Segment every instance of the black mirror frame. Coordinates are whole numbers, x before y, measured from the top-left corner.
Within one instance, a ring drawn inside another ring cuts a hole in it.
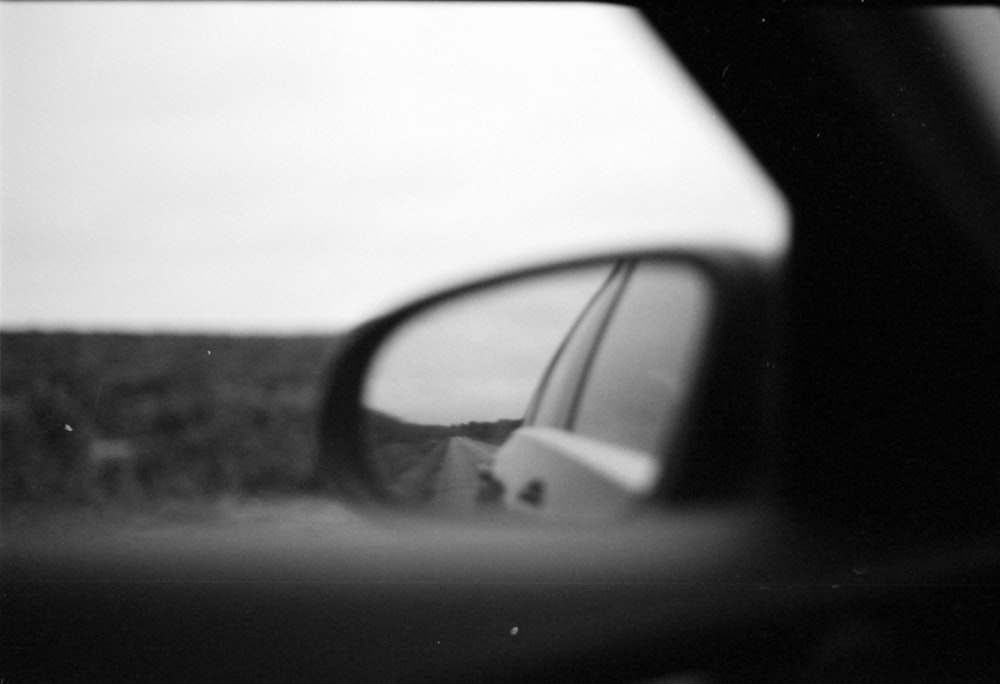
[[[552,262],[504,272],[423,297],[368,322],[350,332],[330,368],[318,419],[318,448],[315,476],[316,487],[358,506],[391,507],[394,502],[365,457],[361,400],[366,373],[381,343],[401,324],[417,314],[452,298],[524,278],[620,260],[654,259],[690,265],[706,275],[714,287],[713,309],[705,337],[706,348],[685,415],[684,426],[671,442],[678,455],[662,473],[651,501],[673,504],[758,493],[767,488],[775,458],[780,458],[781,432],[778,423],[783,357],[780,344],[781,268],[777,259],[723,250],[684,250],[675,249],[613,252]]]

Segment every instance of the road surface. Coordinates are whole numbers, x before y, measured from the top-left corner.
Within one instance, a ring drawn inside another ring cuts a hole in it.
[[[463,437],[453,437],[441,445],[444,450],[439,467],[434,474],[431,484],[430,504],[432,508],[457,513],[471,513],[475,510],[479,484],[479,467],[491,465],[497,446]]]

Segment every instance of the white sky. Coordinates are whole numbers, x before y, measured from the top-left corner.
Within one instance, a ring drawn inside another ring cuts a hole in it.
[[[430,424],[455,424],[474,420],[491,421],[503,418],[520,419],[545,370],[573,324],[611,272],[611,264],[600,264],[570,271],[560,271],[477,292],[436,309],[427,310],[396,331],[380,349],[367,375],[363,404],[411,422]]]
[[[627,9],[587,5],[515,6],[261,4],[0,4],[2,55],[0,114],[0,327],[277,332],[337,330],[429,289],[484,272],[548,258],[643,245],[726,244],[775,253],[786,245],[788,214],[780,197],[646,27]]]

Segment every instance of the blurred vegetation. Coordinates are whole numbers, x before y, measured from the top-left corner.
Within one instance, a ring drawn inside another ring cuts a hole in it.
[[[129,505],[166,498],[198,499],[289,492],[307,487],[312,475],[316,449],[314,435],[317,406],[329,361],[339,346],[337,336],[291,337],[259,337],[8,332],[0,334],[0,501],[5,510],[28,504]]]
[[[394,443],[413,443],[429,440],[439,441],[458,436],[465,437],[498,446],[504,443],[514,431],[523,425],[523,419],[499,419],[491,421],[474,421],[452,425],[420,424],[406,421],[377,410],[367,409],[365,413],[366,430],[371,447]]]

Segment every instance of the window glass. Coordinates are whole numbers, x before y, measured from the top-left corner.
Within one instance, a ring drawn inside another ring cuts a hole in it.
[[[489,273],[562,258],[676,246],[712,245],[779,256],[787,243],[788,210],[779,192],[636,9],[583,3],[249,3],[0,3],[0,226],[0,347],[3,369],[0,480],[4,510],[60,511],[64,505],[134,511],[200,502],[241,502],[268,494],[308,496],[317,464],[314,425],[329,363],[352,326],[427,292]],[[527,342],[510,326],[495,338],[510,351]],[[579,391],[579,374],[570,373],[572,393],[551,400],[563,412]],[[291,505],[274,510],[299,525],[304,511]],[[88,519],[68,509],[67,521]]]
[[[696,370],[701,343],[709,312],[709,286],[703,275],[693,269],[676,264],[646,263],[638,266],[631,277],[598,348],[579,403],[574,429],[579,433],[648,452],[659,452],[674,430],[678,409],[683,403]]]

